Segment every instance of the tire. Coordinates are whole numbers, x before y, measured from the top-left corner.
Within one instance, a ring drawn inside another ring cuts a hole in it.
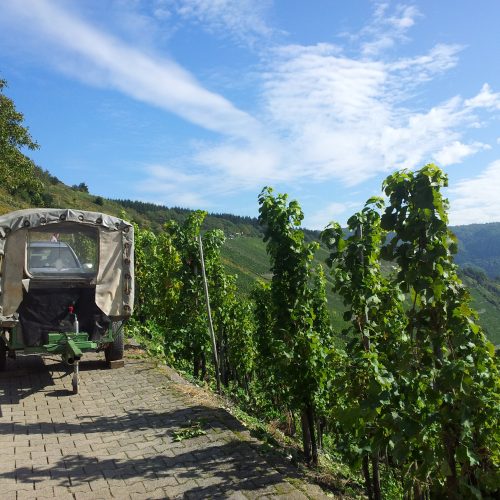
[[[122,325],[122,321],[113,322],[111,327],[115,340],[105,348],[104,352],[105,354],[105,358],[108,363],[112,361],[117,361],[123,359],[124,351],[124,339]],[[118,334],[115,333],[118,332]]]
[[[5,371],[6,367],[7,353],[7,347],[3,338],[0,338],[0,372],[1,372]]]

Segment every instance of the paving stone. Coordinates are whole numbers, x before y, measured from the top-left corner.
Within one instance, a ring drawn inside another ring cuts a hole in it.
[[[12,491],[16,491],[17,483],[15,479],[16,478],[8,478],[4,477],[0,479],[0,491],[5,492]]]
[[[94,491],[87,493],[81,492],[77,492],[71,497],[75,500],[105,500],[113,498],[110,489],[105,489],[103,490],[94,492]]]
[[[38,498],[55,498],[54,489],[52,486],[46,486],[42,488],[35,488],[35,490],[32,494],[33,497]]]
[[[248,500],[248,497],[246,496],[241,492],[234,492],[230,494],[227,497],[228,500]]]

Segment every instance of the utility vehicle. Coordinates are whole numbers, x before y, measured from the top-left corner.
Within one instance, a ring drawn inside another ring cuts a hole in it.
[[[106,214],[68,209],[28,209],[13,212],[0,216],[0,370],[5,370],[7,356],[14,357],[18,354],[56,354],[73,367],[72,387],[74,393],[78,393],[78,379],[79,361],[85,351],[103,351],[108,362],[117,361],[123,357],[123,322],[132,315],[134,296],[133,225],[123,220]]]

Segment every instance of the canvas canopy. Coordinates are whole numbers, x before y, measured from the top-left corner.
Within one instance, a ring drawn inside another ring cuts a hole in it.
[[[6,327],[18,321],[17,311],[23,299],[23,289],[27,291],[37,278],[27,273],[27,251],[30,232],[44,228],[55,233],[62,228],[74,228],[89,232],[94,228],[98,241],[97,269],[92,281],[95,286],[95,302],[102,312],[114,320],[124,319],[132,315],[134,298],[134,262],[133,225],[121,219],[101,213],[67,209],[27,209],[13,212],[0,216],[0,326]]]

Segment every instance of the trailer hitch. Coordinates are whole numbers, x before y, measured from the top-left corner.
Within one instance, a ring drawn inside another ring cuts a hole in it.
[[[83,353],[74,340],[68,337],[65,343],[64,351],[62,356],[64,361],[70,365],[73,365],[74,363],[79,361]]]

